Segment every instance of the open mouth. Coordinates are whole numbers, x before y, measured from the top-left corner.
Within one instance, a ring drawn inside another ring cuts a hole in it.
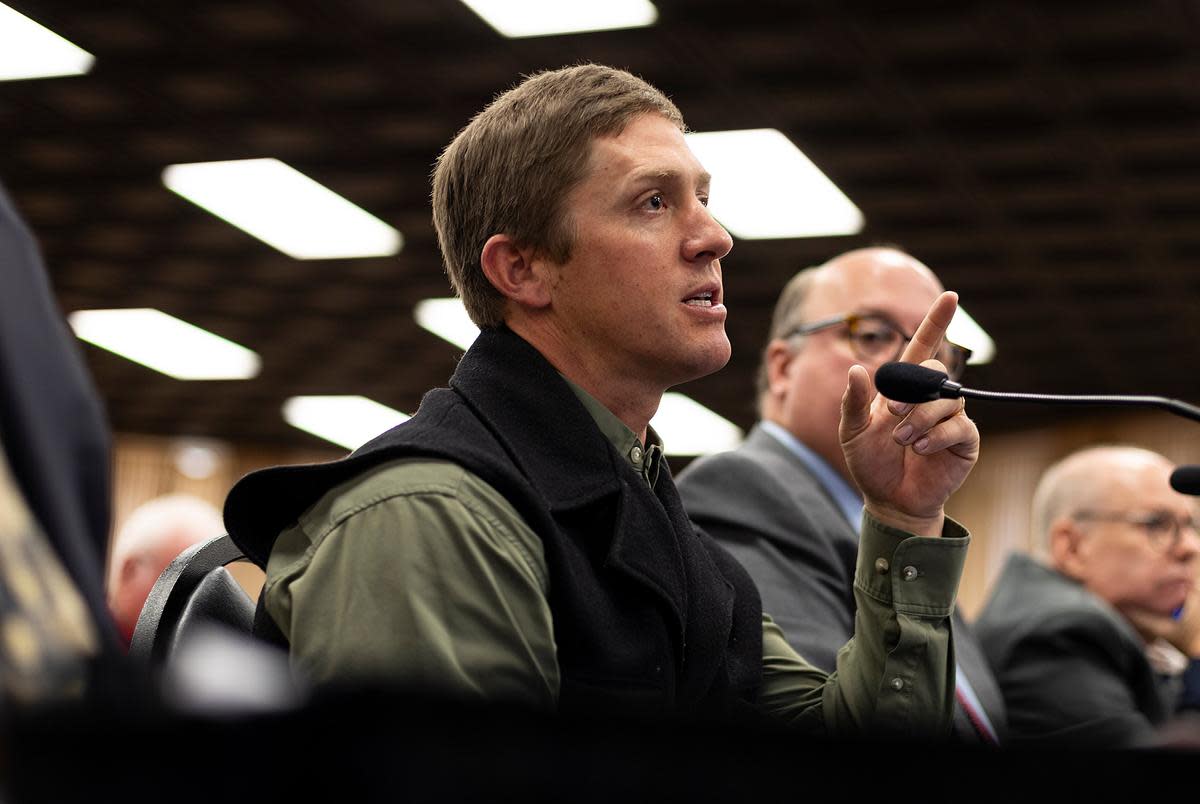
[[[684,300],[686,304],[690,306],[711,307],[713,303],[713,292],[702,292]]]

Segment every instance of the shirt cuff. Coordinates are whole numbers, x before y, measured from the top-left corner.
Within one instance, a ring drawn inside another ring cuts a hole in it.
[[[885,525],[864,511],[855,582],[857,587],[883,604],[892,606],[896,611],[915,616],[946,617],[952,611],[970,540],[968,532],[956,522],[946,516],[941,538],[922,537]]]

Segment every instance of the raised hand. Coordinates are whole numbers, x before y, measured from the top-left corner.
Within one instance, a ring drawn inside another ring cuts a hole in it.
[[[869,374],[862,366],[851,367],[844,396],[839,434],[849,470],[864,497],[867,510],[882,522],[919,535],[937,536],[942,532],[944,502],[961,485],[977,460],[979,449],[979,431],[965,413],[964,399],[941,400],[915,405],[888,401],[876,393]],[[900,359],[904,362],[918,363],[942,371],[945,367],[934,359],[957,306],[957,294],[946,291],[934,302]]]

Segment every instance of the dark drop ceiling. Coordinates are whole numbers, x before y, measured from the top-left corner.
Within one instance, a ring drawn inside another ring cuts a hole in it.
[[[360,393],[402,410],[413,411],[426,388],[445,383],[459,352],[415,325],[411,307],[422,298],[448,295],[428,209],[428,173],[438,152],[475,111],[525,73],[587,59],[638,72],[674,98],[695,130],[777,127],[803,149],[864,211],[866,228],[852,237],[737,242],[725,265],[734,358],[725,371],[680,389],[746,428],[753,422],[752,378],[774,299],[792,272],[849,248],[880,242],[900,244],[934,268],[999,345],[995,363],[970,370],[968,384],[992,389],[1156,394],[1199,402],[1200,325],[1200,2],[800,2],[657,0],[660,21],[649,29],[505,40],[457,0],[166,2],[16,2],[10,4],[96,55],[95,67],[83,77],[0,83],[0,174],[40,240],[64,313],[83,308],[155,307],[246,345],[262,355],[263,371],[251,382],[179,382],[87,345],[87,359],[117,432],[204,436],[296,446],[323,444],[282,421],[280,403],[296,394]],[[166,164],[263,156],[282,159],[400,229],[406,242],[399,256],[356,260],[295,261],[168,192],[159,178]],[[973,410],[985,434],[1050,421],[1051,411],[976,405]]]

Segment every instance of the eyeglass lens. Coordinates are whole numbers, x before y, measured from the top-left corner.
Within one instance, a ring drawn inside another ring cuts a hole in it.
[[[883,317],[874,316],[854,316],[847,320],[850,343],[856,357],[863,360],[875,360],[884,355],[888,355],[891,360],[898,360],[911,339]],[[938,360],[946,366],[947,372],[952,378],[960,377],[965,367],[966,357],[961,347],[944,341],[937,355]]]

